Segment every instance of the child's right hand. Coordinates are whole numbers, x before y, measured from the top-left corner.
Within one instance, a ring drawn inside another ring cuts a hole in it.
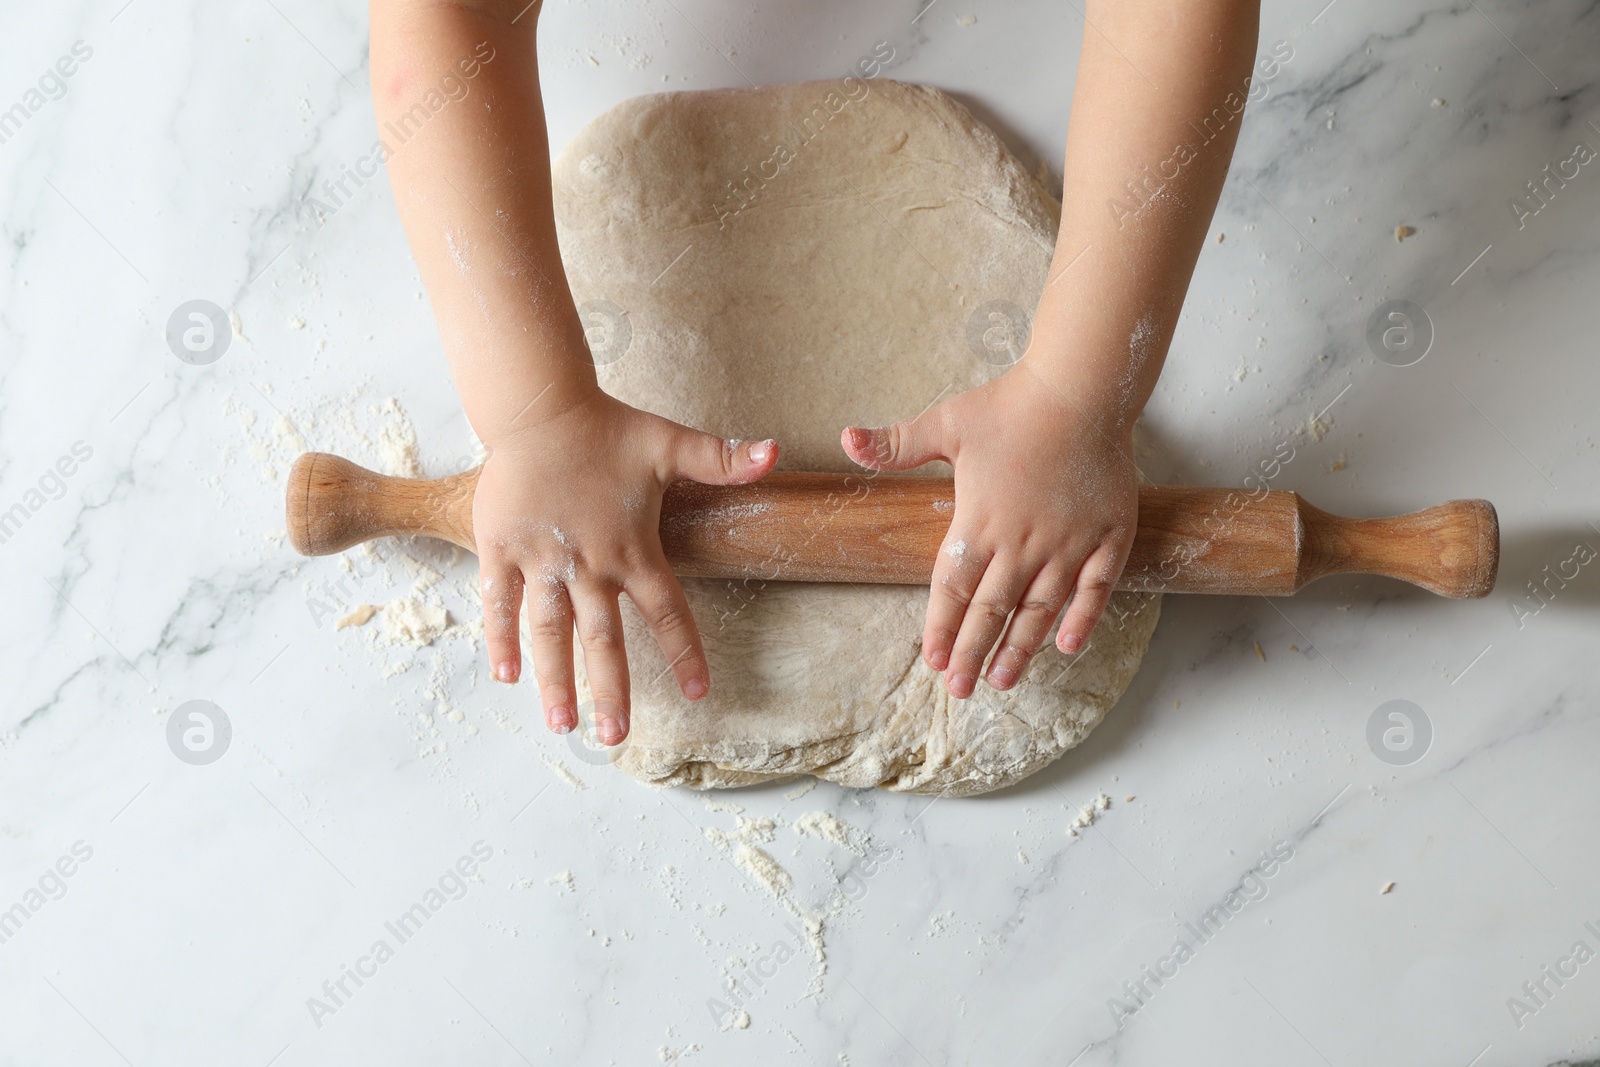
[[[607,746],[620,743],[629,732],[629,677],[618,596],[626,591],[652,630],[685,698],[696,701],[709,690],[709,674],[697,629],[678,581],[669,568],[658,536],[662,496],[667,484],[681,479],[722,486],[756,481],[772,470],[778,452],[775,442],[730,442],[630,407],[592,385],[562,409],[535,422],[530,412],[514,431],[493,442],[478,481],[473,508],[490,663],[496,680],[515,683],[521,673],[518,613],[526,596],[533,665],[548,728],[564,734],[578,725],[572,637],[576,623],[594,703],[596,733]]]

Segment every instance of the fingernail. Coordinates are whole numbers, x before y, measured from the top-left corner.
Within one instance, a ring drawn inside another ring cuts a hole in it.
[[[872,434],[870,430],[850,426],[847,430],[851,447],[857,450],[865,450],[872,444]]]
[[[511,662],[507,661],[495,665],[493,669],[493,676],[495,680],[504,683],[511,683],[513,680],[513,668]]]
[[[572,731],[575,724],[575,717],[571,710],[564,706],[557,706],[549,710],[547,718],[553,731],[558,734],[566,734]]]
[[[1007,689],[1014,685],[1018,676],[1016,670],[1006,667],[992,667],[988,674],[989,684],[994,688],[1002,690]]]
[[[625,731],[620,721],[609,717],[602,717],[598,723],[597,732],[602,743],[609,746],[614,746],[622,741]]]
[[[770,439],[751,444],[749,448],[749,457],[752,464],[760,465],[767,462],[776,443],[775,440]]]
[[[1068,634],[1060,641],[1059,646],[1062,651],[1067,654],[1076,653],[1082,644],[1081,638],[1075,634]]]
[[[692,701],[701,699],[708,691],[707,685],[697,678],[689,681],[683,686],[683,692],[687,699]]]
[[[949,660],[949,654],[941,650],[935,650],[929,655],[928,660],[930,667],[936,671],[943,671],[947,668]]]
[[[971,695],[974,687],[974,680],[963,674],[957,674],[950,677],[947,684],[948,691],[958,698],[965,698]]]

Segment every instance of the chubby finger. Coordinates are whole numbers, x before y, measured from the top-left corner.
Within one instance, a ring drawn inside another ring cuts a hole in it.
[[[1045,644],[1071,590],[1064,567],[1051,563],[1040,570],[1024,591],[986,674],[987,682],[997,690],[1008,690],[1018,682],[1032,659]]]
[[[480,562],[480,587],[484,616],[486,640],[492,675],[495,680],[509,684],[518,681],[521,671],[520,639],[518,630],[523,590],[523,577],[520,569],[506,560],[498,558],[482,558]]]
[[[577,725],[576,696],[573,663],[573,618],[572,607],[566,587],[553,575],[536,573],[527,578],[525,589],[530,635],[530,653],[547,726],[556,733],[567,734]]]
[[[1064,653],[1070,655],[1078,653],[1088,641],[1091,633],[1107,607],[1125,556],[1125,550],[1114,544],[1101,544],[1083,563],[1078,571],[1069,603],[1057,637],[1057,646]]]
[[[594,704],[594,728],[601,743],[609,746],[621,743],[628,733],[630,685],[621,617],[618,601],[619,590],[614,586],[595,583],[571,589],[577,631],[583,650],[585,667]]]
[[[698,700],[709,691],[709,671],[696,625],[681,586],[669,569],[664,556],[658,556],[653,567],[640,571],[626,583],[625,590],[652,631],[662,652],[675,676],[680,691],[689,701]]]
[[[958,538],[948,533],[936,562],[930,586],[930,596],[923,637],[923,654],[925,662],[932,670],[943,671],[947,668],[968,607],[980,584],[989,560],[964,538]]]
[[[841,432],[842,448],[854,462],[868,469],[887,471],[905,471],[937,459],[953,460],[944,440],[942,411],[936,407],[913,419],[878,428],[848,427]]]
[[[946,678],[947,691],[961,700],[970,697],[983,670],[988,654],[1005,630],[1007,621],[1034,574],[1019,568],[1013,560],[998,557],[990,562],[978,587],[967,607],[950,658]]]
[[[771,471],[777,460],[779,449],[774,440],[750,441],[727,440],[712,434],[680,427],[681,432],[674,444],[672,471],[673,477],[713,485],[738,485],[757,481]]]

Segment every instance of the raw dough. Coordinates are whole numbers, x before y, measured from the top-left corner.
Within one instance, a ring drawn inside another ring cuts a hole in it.
[[[993,308],[1033,308],[1046,279],[1059,209],[992,134],[955,101],[930,87],[852,79],[752,89],[663,94],[627,101],[595,121],[565,150],[555,166],[556,213],[564,259],[606,390],[638,407],[733,438],[778,438],[783,468],[857,472],[837,444],[843,425],[881,425],[916,414],[940,398],[980,384],[1005,369],[980,358],[968,335],[1008,320]],[[972,700],[954,701],[919,657],[927,588],[769,583],[684,580],[709,659],[713,690],[696,705],[682,699],[651,634],[623,598],[633,683],[632,733],[616,763],[646,782],[730,787],[805,773],[852,786],[968,796],[1012,784],[1083,741],[1131,682],[1159,615],[1159,598],[1119,593],[1087,652],[1072,663],[1049,645],[1011,694],[980,686]],[[917,473],[949,475],[948,465],[932,464]]]

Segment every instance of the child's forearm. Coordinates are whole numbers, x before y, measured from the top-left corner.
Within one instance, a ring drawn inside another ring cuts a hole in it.
[[[1141,410],[1154,387],[1227,172],[1242,119],[1257,36],[1258,0],[1221,0],[1176,4],[1160,0],[1090,0],[1065,158],[1063,212],[1054,262],[1036,316],[1027,367],[1075,403],[1126,429]]]
[[[390,153],[387,168],[402,222],[434,308],[453,373],[473,428],[490,446],[587,396],[596,385],[560,259],[553,215],[547,134],[537,76],[534,31],[541,5],[524,0],[447,3],[425,0],[370,0],[372,84],[380,136]]]

